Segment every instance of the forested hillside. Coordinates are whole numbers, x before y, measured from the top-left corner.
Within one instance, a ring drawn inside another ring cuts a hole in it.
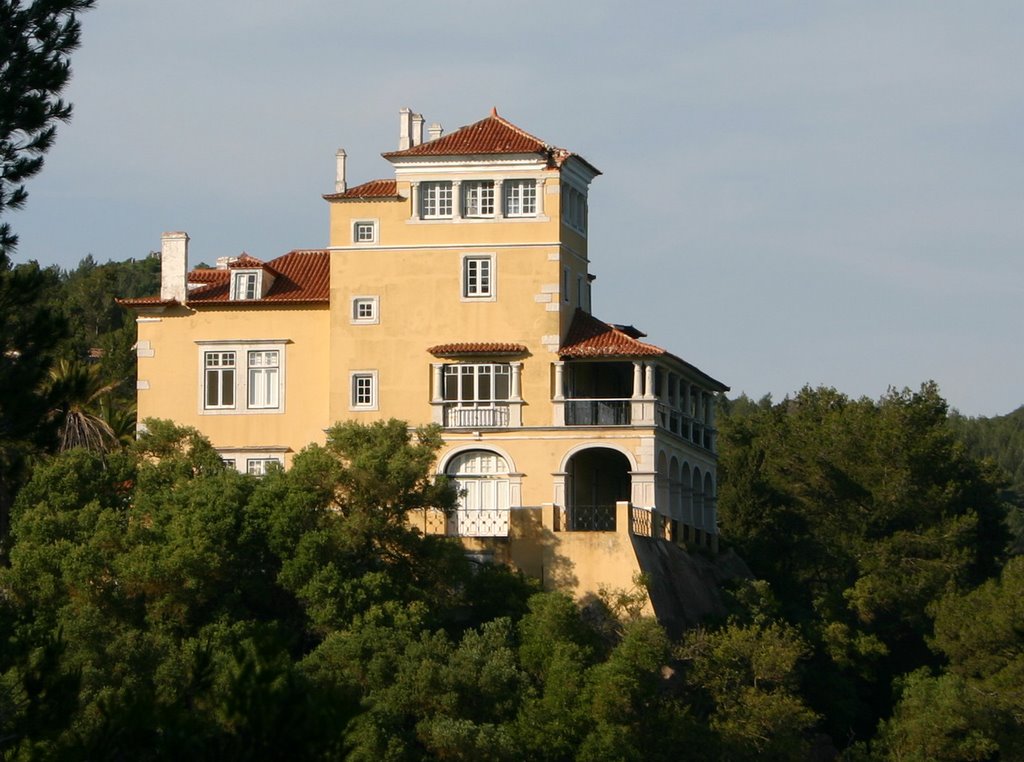
[[[638,590],[608,591],[585,607],[503,568],[471,562],[455,539],[419,534],[405,518],[411,509],[452,507],[456,494],[431,468],[441,438],[436,428],[411,431],[404,421],[335,425],[325,441],[296,455],[291,469],[253,478],[227,467],[200,433],[158,420],[134,437],[134,323],[112,300],[157,291],[158,258],[99,265],[89,256],[72,273],[10,263],[17,236],[0,222],[0,760],[108,759],[598,760],[1008,760],[1024,758],[1024,561],[1019,555],[1023,410],[993,420],[951,416],[935,385],[853,400],[831,388],[806,388],[781,402],[723,401],[720,429],[719,509],[722,538],[745,558],[755,576],[724,591],[731,613],[671,639],[657,622],[635,615]],[[0,213],[25,203],[26,186],[71,108],[58,97],[70,77],[67,58],[79,41],[76,14],[93,6],[93,0],[22,3],[0,0],[9,52],[0,69]]]

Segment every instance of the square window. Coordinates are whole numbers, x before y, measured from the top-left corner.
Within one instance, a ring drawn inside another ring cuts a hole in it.
[[[510,217],[518,217],[537,216],[537,199],[536,180],[505,180],[503,184],[504,206],[504,215]]]
[[[372,243],[376,242],[376,224],[372,221],[356,221],[353,225],[353,239],[355,243]]]
[[[421,202],[421,216],[426,219],[439,218],[451,218],[453,213],[453,205],[452,201],[453,193],[451,181],[441,181],[439,182],[425,182],[420,184]]]
[[[352,298],[351,322],[354,324],[375,324],[379,322],[378,311],[378,297],[374,296],[360,296]]]
[[[463,199],[463,217],[494,217],[495,208],[494,181],[466,181],[461,184]]]
[[[351,380],[351,393],[350,408],[354,410],[377,410],[377,378],[376,371],[355,371],[350,374]]]
[[[285,412],[285,349],[282,341],[228,341],[199,341],[198,372],[199,414],[260,414]],[[244,464],[244,458],[237,461]]]
[[[491,256],[468,256],[463,258],[463,297],[472,299],[483,298],[490,298],[494,297],[493,280],[493,261]]]

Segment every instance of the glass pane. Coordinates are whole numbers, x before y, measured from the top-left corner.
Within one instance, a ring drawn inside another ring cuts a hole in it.
[[[221,370],[222,397],[222,405],[229,407],[234,406],[234,387],[235,383],[234,378],[234,370],[230,369]]]
[[[478,399],[488,401],[493,399],[491,394],[492,380],[492,368],[489,366],[480,366],[478,370]]]
[[[206,396],[205,407],[214,407],[218,405],[218,383],[219,372],[215,370],[206,370]]]
[[[510,399],[510,379],[511,381],[510,368],[507,366],[495,366],[494,393],[494,400],[506,400]]]
[[[474,366],[461,366],[461,393],[460,400],[471,401],[476,399],[475,391]]]

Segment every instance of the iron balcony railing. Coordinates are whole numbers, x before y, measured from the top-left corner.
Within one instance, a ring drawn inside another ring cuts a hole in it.
[[[629,425],[631,421],[631,399],[566,399],[564,405],[566,425],[604,426],[609,425]]]
[[[573,504],[570,508],[569,514],[571,531],[616,531],[616,504],[606,504],[585,505]]]

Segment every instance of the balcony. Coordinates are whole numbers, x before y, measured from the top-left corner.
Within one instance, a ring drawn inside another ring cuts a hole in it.
[[[565,425],[596,426],[631,425],[631,399],[592,399],[567,399],[564,403]]]
[[[443,410],[443,425],[447,428],[501,428],[510,426],[510,405],[506,403],[445,403]]]

